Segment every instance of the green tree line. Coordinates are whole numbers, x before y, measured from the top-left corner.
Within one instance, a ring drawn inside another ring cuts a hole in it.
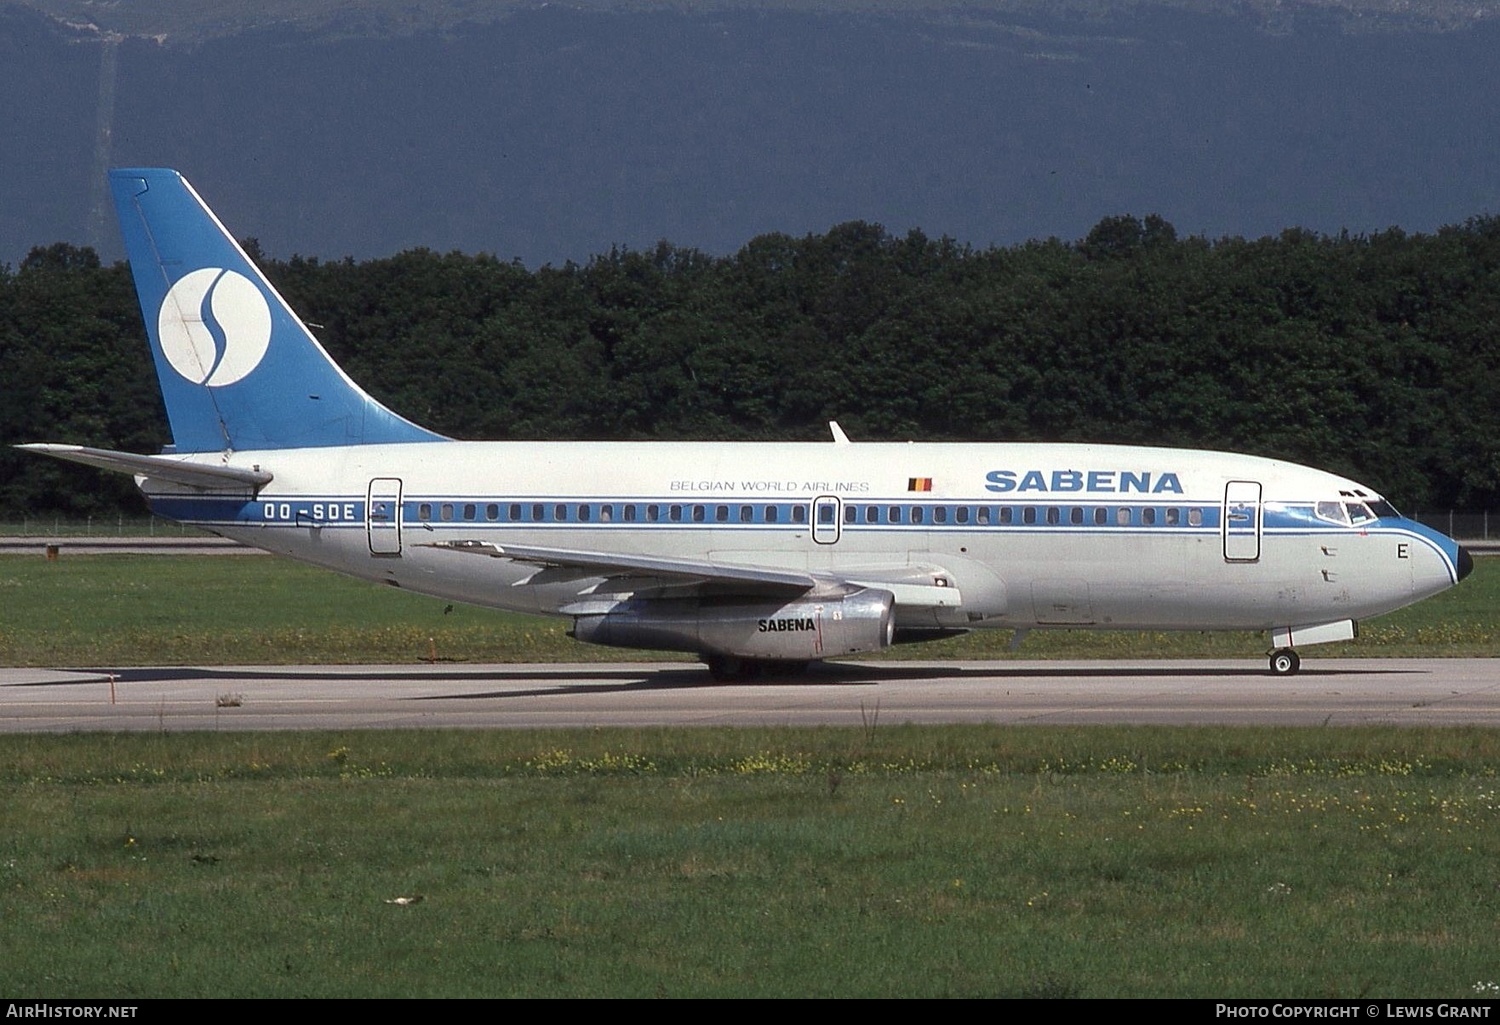
[[[1348,474],[1410,508],[1487,508],[1500,501],[1500,217],[1485,216],[1429,234],[1323,235],[1296,229],[1259,240],[1182,238],[1159,216],[1105,218],[1083,239],[980,249],[856,221],[805,237],[765,234],[725,258],[663,243],[648,251],[617,249],[587,262],[532,270],[488,256],[415,250],[371,261],[271,260],[249,245],[268,275],[352,377],[399,413],[454,437],[497,439],[822,439],[834,418],[857,440],[1084,441],[1225,449],[1285,458]],[[9,445],[46,439],[150,453],[170,440],[127,267],[103,266],[91,250],[60,244],[34,250],[19,267],[0,271],[0,515],[81,515],[142,509],[130,482],[17,452]]]

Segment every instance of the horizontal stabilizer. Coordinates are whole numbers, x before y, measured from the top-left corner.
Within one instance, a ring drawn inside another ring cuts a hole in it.
[[[73,445],[37,443],[15,446],[21,449],[50,455],[62,459],[109,470],[211,490],[222,490],[228,488],[258,488],[272,481],[274,475],[264,471],[193,462],[174,456],[133,454]]]

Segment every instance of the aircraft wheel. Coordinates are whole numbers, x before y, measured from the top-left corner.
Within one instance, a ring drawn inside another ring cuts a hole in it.
[[[1270,669],[1274,676],[1289,676],[1297,673],[1300,667],[1300,657],[1293,649],[1278,649],[1270,654]]]
[[[783,680],[798,678],[805,674],[809,664],[807,661],[789,660],[772,660],[763,663],[764,672],[766,676]]]
[[[748,659],[731,656],[712,655],[702,657],[708,666],[711,677],[717,682],[741,682],[755,679],[761,676],[766,665],[762,660]]]
[[[807,661],[754,659],[715,655],[701,657],[708,667],[711,677],[718,682],[740,682],[761,679],[766,677],[783,679],[798,677],[805,671],[808,665]]]
[[[742,668],[741,660],[736,658],[714,655],[700,656],[707,665],[711,678],[717,682],[730,682],[738,678]]]

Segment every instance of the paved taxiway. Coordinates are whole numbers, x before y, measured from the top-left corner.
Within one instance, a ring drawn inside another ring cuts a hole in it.
[[[1294,678],[1272,678],[1259,661],[1005,662],[981,663],[894,662],[822,664],[799,683],[715,684],[701,666],[680,664],[314,666],[133,668],[110,670],[0,669],[0,732],[425,728],[505,728],[637,726],[849,725],[903,723],[1111,724],[1448,725],[1500,726],[1500,659],[1309,660]]]

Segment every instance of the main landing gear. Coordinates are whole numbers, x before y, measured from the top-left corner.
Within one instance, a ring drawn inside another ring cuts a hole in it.
[[[1280,648],[1270,653],[1269,662],[1270,671],[1277,676],[1290,676],[1296,674],[1300,667],[1300,657],[1292,648]]]
[[[730,656],[707,655],[701,656],[708,666],[710,674],[716,682],[733,682],[779,678],[799,677],[809,665],[806,661],[739,658]]]

